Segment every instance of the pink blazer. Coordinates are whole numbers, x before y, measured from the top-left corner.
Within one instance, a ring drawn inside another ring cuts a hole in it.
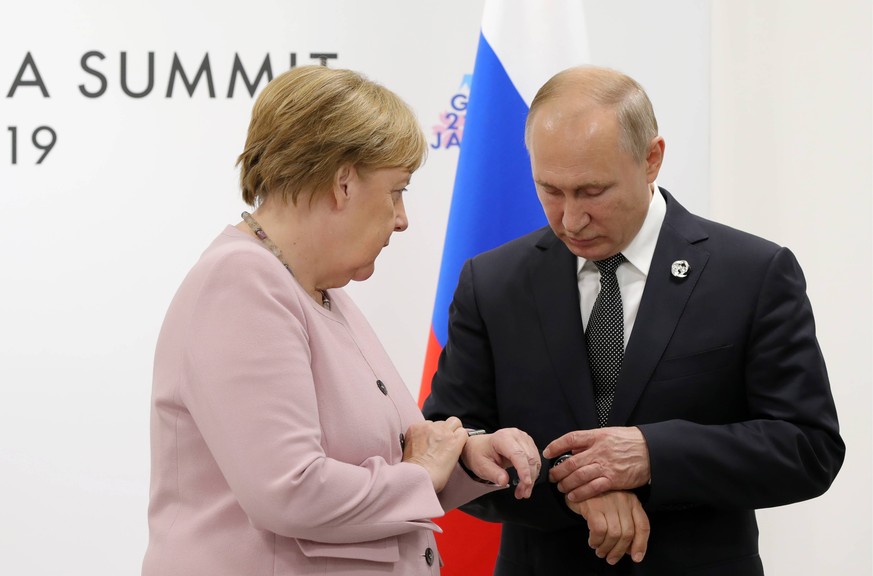
[[[365,318],[341,289],[330,290],[332,311],[316,304],[269,251],[248,235],[229,225],[204,253],[182,283],[167,313],[156,348],[151,415],[151,482],[149,512],[149,544],[143,564],[142,576],[250,576],[386,574],[438,574],[440,562],[432,533],[439,529],[430,519],[495,488],[474,481],[457,467],[445,491],[435,495],[428,474],[419,466],[402,462],[401,436],[411,423],[422,420],[420,411]]]

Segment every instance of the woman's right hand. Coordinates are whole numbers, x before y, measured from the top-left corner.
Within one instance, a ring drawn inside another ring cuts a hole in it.
[[[459,419],[455,417],[451,417],[444,421],[426,421],[417,423],[410,426],[405,435],[405,442],[403,454],[403,461],[417,464],[425,468],[431,478],[434,488],[437,493],[442,491],[457,463],[468,436]]]

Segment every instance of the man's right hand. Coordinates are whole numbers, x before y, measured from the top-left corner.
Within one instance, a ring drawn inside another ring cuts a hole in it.
[[[628,552],[634,562],[641,562],[646,552],[650,529],[649,520],[636,495],[626,491],[612,491],[579,502],[571,501],[565,497],[565,501],[569,508],[586,519],[590,534],[588,543],[599,558],[604,558],[613,566]]]

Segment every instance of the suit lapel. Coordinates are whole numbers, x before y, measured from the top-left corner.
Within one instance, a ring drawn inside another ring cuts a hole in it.
[[[577,259],[549,229],[540,239],[535,249],[539,251],[528,270],[528,280],[533,296],[534,304],[540,324],[538,328],[542,333],[549,355],[549,359],[556,372],[557,384],[580,429],[596,428],[596,419],[593,398],[593,392],[579,305],[577,274]]]
[[[667,203],[667,212],[661,229],[632,333],[627,346],[617,384],[616,394],[607,425],[626,425],[636,405],[670,340],[690,296],[708,261],[709,253],[696,243],[708,237],[691,215],[664,190]],[[687,260],[691,269],[685,278],[673,277],[671,267],[676,260]]]

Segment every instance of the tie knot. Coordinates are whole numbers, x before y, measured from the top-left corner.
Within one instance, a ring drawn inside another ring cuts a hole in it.
[[[618,253],[606,259],[594,262],[601,274],[614,274],[616,270],[626,260],[622,253]]]

